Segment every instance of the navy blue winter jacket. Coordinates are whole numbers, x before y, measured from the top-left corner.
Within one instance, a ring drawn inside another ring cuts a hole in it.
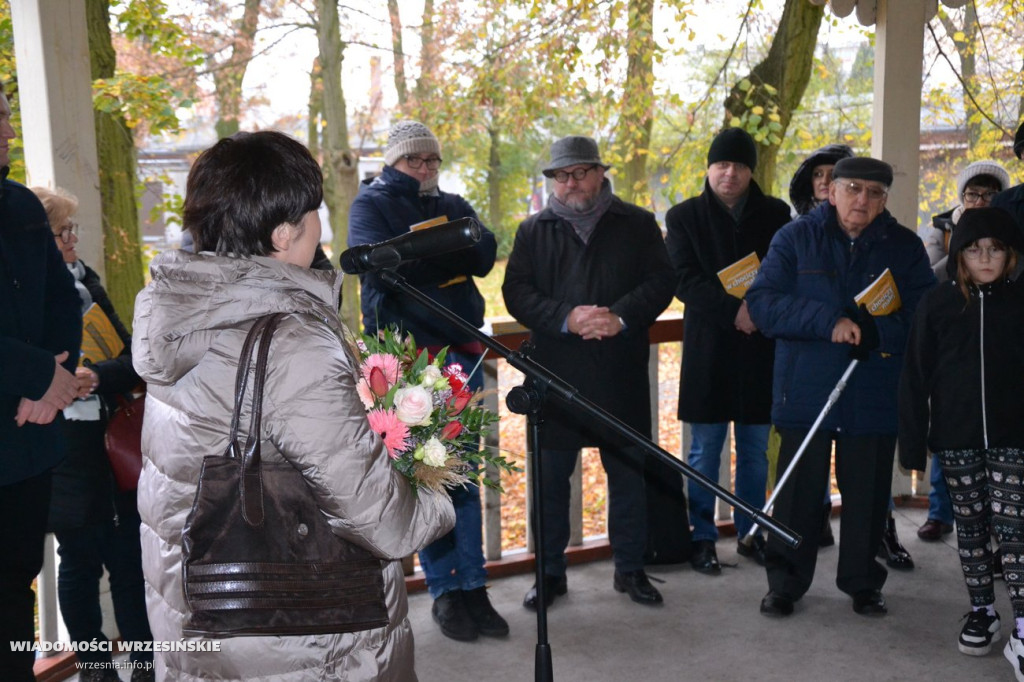
[[[379,242],[407,233],[412,225],[443,215],[450,221],[468,217],[477,218],[476,212],[461,196],[441,191],[432,196],[420,196],[418,180],[386,165],[381,176],[363,183],[350,209],[348,247]],[[484,319],[484,301],[472,278],[486,276],[494,265],[496,254],[496,239],[489,229],[483,228],[481,240],[474,247],[427,259],[402,264],[396,269],[410,284],[477,327],[482,327]],[[393,291],[374,272],[361,275],[361,307],[365,332],[373,334],[379,329],[394,325],[413,334],[418,345],[457,345],[472,341],[471,337],[429,312],[425,307]]]
[[[921,240],[885,210],[852,242],[839,227],[834,206],[826,203],[786,225],[775,235],[757,277],[746,296],[751,317],[761,332],[777,340],[773,388],[772,420],[775,425],[790,428],[810,428],[849,362],[850,345],[831,343],[832,330],[840,317],[854,317],[854,298],[888,268],[893,274],[902,303],[901,309],[887,316],[875,317],[881,343],[853,373],[842,396],[822,425],[823,430],[854,434],[895,434],[897,430],[897,387],[911,321],[920,299],[936,282]]]
[[[39,200],[24,186],[6,179],[7,167],[0,169],[0,486],[18,482],[47,471],[63,459],[65,448],[59,423],[16,425],[15,416],[21,397],[39,400],[51,384],[54,371],[54,356],[64,351],[70,353],[64,367],[73,373],[79,357],[82,324],[81,303],[71,275],[65,266]]]

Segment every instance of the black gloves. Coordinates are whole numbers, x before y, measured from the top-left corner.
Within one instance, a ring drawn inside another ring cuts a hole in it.
[[[871,351],[876,350],[880,344],[879,332],[874,318],[862,303],[851,318],[859,327],[861,331],[860,345],[851,346],[849,358],[863,361],[867,360]]]

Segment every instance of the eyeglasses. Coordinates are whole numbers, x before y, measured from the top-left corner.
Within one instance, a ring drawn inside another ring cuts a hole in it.
[[[962,251],[965,257],[970,260],[979,260],[984,252],[990,260],[1006,255],[1006,248],[999,246],[991,246],[985,247],[971,246],[963,249]]]
[[[570,177],[571,177],[577,181],[582,181],[590,171],[597,167],[596,165],[592,165],[585,168],[578,168],[570,172],[564,171],[563,170],[555,171],[553,175],[555,181],[560,184],[566,183]]]
[[[866,186],[860,183],[852,181],[838,181],[840,185],[848,196],[853,197],[859,196],[860,194],[865,193],[868,199],[872,201],[879,201],[887,196],[887,190],[877,186]]]
[[[991,202],[998,192],[993,190],[994,191],[988,191],[981,193],[973,191],[964,191],[963,196],[964,202],[974,204],[983,201],[987,204]]]
[[[60,239],[62,243],[66,244],[71,242],[72,235],[77,236],[78,230],[78,225],[75,221],[70,221],[59,231],[54,233],[54,237]]]
[[[437,170],[444,159],[436,156],[425,158],[413,155],[405,155],[404,158],[411,169],[417,170],[426,165],[428,170]]]

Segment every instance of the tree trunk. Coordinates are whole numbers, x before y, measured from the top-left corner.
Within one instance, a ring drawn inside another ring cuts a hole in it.
[[[388,0],[388,6],[391,28],[394,59],[394,83],[398,98],[398,104],[399,110],[406,105],[408,96],[405,73],[405,59],[402,40],[402,27],[399,9],[398,0]]]
[[[964,89],[961,94],[965,114],[968,150],[978,149],[983,130],[983,115],[978,110],[970,95],[970,91],[977,95],[978,91],[975,87],[977,80],[976,62],[977,36],[979,26],[977,13],[974,2],[968,2],[965,8],[963,29],[958,28],[948,16],[941,12],[938,16],[947,34],[952,39],[959,58]],[[962,34],[962,38],[958,38],[958,34]]]
[[[133,316],[135,297],[144,285],[138,210],[135,199],[136,161],[133,137],[121,114],[96,111],[94,115],[102,212],[106,280],[104,285],[114,306],[122,320],[130,327]],[[109,0],[86,0],[86,14],[92,79],[114,77],[116,58],[110,32]]]
[[[320,143],[323,108],[323,92],[322,73],[319,58],[315,57],[310,72],[310,93],[308,104],[307,136],[308,140],[307,145],[311,154],[317,159],[320,154]]]
[[[218,138],[228,137],[239,131],[239,123],[242,94],[242,84],[247,67],[252,58],[254,41],[258,25],[260,0],[245,0],[243,15],[233,34],[231,52],[226,62],[212,66],[215,86],[215,97],[218,107],[218,118],[215,127]]]
[[[773,193],[778,149],[784,137],[793,112],[798,107],[809,80],[814,57],[818,31],[824,15],[824,6],[813,5],[805,0],[786,0],[784,11],[767,56],[752,71],[748,76],[734,85],[725,103],[725,125],[729,127],[737,118],[758,142],[758,161],[753,178],[766,193]],[[759,107],[764,111],[759,114],[754,111]],[[751,86],[744,90],[745,81]],[[771,120],[775,114],[778,120]]]
[[[325,134],[322,144],[325,197],[333,230],[332,250],[335,255],[340,254],[347,242],[349,208],[358,190],[358,156],[349,147],[346,107],[341,77],[344,46],[340,38],[337,3],[333,0],[317,0],[318,21],[319,57],[322,70]],[[341,320],[354,331],[360,329],[359,299],[359,283],[356,277],[346,277],[342,293]]]
[[[489,141],[489,154],[487,174],[489,227],[493,230],[498,230],[502,222],[502,173],[500,152],[501,132],[493,127],[488,127]]]
[[[420,74],[415,87],[415,106],[420,107],[429,99],[438,59],[437,50],[435,43],[434,10],[434,0],[424,0],[424,8],[422,18]]]
[[[647,171],[647,164],[653,120],[654,78],[652,69],[655,46],[653,35],[654,0],[629,0],[626,49],[628,57],[625,86],[623,92],[621,113],[616,138],[616,147],[622,158],[622,182],[616,185],[617,193],[626,201],[642,205],[650,205],[649,175]]]

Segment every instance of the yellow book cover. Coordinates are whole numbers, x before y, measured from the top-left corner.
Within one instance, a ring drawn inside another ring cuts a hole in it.
[[[84,365],[86,361],[93,363],[114,358],[120,354],[124,348],[124,344],[108,317],[97,304],[93,303],[83,316],[83,332],[79,365]]]
[[[901,299],[895,282],[890,269],[886,268],[878,278],[856,296],[854,300],[857,305],[865,305],[869,313],[874,316],[884,316],[895,312],[901,308]]]
[[[441,215],[441,216],[417,223],[410,226],[410,231],[417,231],[441,225],[449,222],[446,215]]]
[[[742,299],[754,280],[759,270],[760,262],[756,252],[752,252],[745,257],[721,270],[716,273],[727,293],[737,298]]]

